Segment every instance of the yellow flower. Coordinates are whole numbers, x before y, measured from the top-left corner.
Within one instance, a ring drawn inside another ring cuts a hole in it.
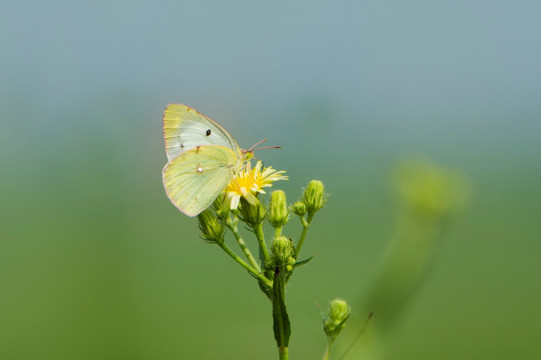
[[[266,193],[262,188],[271,187],[273,182],[280,180],[288,180],[288,177],[284,175],[286,171],[278,171],[270,167],[262,168],[262,162],[258,161],[253,169],[249,162],[246,167],[246,168],[239,172],[225,189],[226,195],[230,203],[230,209],[237,209],[241,197],[243,197],[251,203],[253,203],[257,200],[255,196],[258,193]]]

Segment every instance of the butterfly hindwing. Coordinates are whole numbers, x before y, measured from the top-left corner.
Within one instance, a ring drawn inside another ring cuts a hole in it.
[[[163,119],[163,128],[166,147],[166,152],[169,163],[180,154],[198,146],[213,145],[219,145],[230,149],[240,157],[240,147],[230,134],[217,123],[192,108],[182,104],[170,104],[165,108]]]
[[[210,206],[217,197],[231,181],[242,165],[236,153],[227,147],[215,145],[198,146],[180,154],[167,164],[163,171],[163,181],[168,196],[175,206],[188,216],[195,216]]]

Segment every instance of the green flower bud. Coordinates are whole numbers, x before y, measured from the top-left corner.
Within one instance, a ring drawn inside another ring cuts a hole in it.
[[[287,223],[289,218],[289,214],[285,192],[281,190],[274,190],[271,194],[269,209],[269,221],[274,228],[283,227]]]
[[[265,218],[266,214],[266,210],[259,200],[258,200],[253,204],[248,201],[243,197],[241,197],[240,202],[240,219],[252,227],[253,227],[262,223]]]
[[[304,216],[306,213],[307,209],[305,203],[301,201],[298,201],[292,206],[291,211],[295,214],[299,216]]]
[[[296,259],[292,256],[289,258],[288,265],[293,266],[296,264]]]
[[[305,204],[307,209],[308,214],[313,214],[322,208],[326,205],[327,198],[327,194],[325,192],[324,186],[322,182],[318,180],[312,180],[305,189],[302,196],[302,200]]]
[[[281,268],[289,264],[294,253],[294,248],[292,242],[287,238],[283,236],[278,236],[280,237],[275,238],[271,245],[271,249],[273,262],[273,265]]]
[[[330,341],[334,341],[341,331],[345,324],[351,313],[351,309],[345,300],[337,298],[330,302],[330,307],[327,311],[323,316],[323,320],[324,330],[327,336]]]
[[[285,268],[286,272],[290,273],[293,269],[293,266],[288,264]]]
[[[198,215],[199,225],[201,232],[201,236],[205,241],[210,242],[222,242],[224,237],[225,228],[215,215],[211,210],[207,209]]]
[[[295,263],[296,265],[296,261],[295,257],[291,256],[290,256],[287,264],[285,268],[286,270],[286,272],[291,272],[294,268]]]

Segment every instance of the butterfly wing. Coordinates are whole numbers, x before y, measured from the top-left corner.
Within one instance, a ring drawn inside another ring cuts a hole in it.
[[[215,145],[199,146],[181,153],[166,165],[163,171],[163,180],[167,195],[174,205],[185,214],[192,217],[197,215],[210,206],[231,181],[242,165],[241,161],[235,152],[227,147]]]
[[[231,149],[240,157],[241,155],[240,147],[230,134],[218,124],[190,107],[182,104],[169,104],[164,111],[163,122],[163,129],[168,160],[170,162],[181,153],[192,149],[197,146],[214,145],[222,146]]]

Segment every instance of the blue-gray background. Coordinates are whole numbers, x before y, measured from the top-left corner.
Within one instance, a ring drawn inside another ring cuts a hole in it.
[[[361,295],[386,244],[393,216],[388,187],[389,168],[403,154],[425,154],[441,164],[465,170],[475,187],[472,205],[445,238],[434,266],[400,320],[389,343],[389,359],[540,358],[541,290],[539,280],[540,155],[541,105],[541,4],[535,1],[346,1],[192,1],[135,2],[5,1],[0,4],[0,197],[0,357],[8,359],[109,359],[247,358],[275,359],[269,305],[248,277],[217,249],[198,240],[196,223],[179,213],[165,198],[159,173],[165,162],[160,116],[167,102],[184,102],[223,124],[245,148],[265,137],[284,149],[257,153],[268,165],[289,171],[290,182],[282,185],[294,201],[303,185],[314,177],[324,180],[331,194],[330,203],[316,222],[304,251],[318,255],[311,264],[298,272],[287,294],[293,323],[291,358],[319,358],[325,342],[316,305],[339,295],[353,301]]]

